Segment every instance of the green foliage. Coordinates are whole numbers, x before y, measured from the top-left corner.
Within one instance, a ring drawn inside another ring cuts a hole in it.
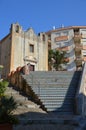
[[[52,60],[53,56],[53,50],[49,50],[48,55],[48,62],[50,69],[53,64]]]
[[[17,124],[18,123],[18,119],[13,115],[13,109],[14,111],[17,107],[17,104],[13,97],[12,96],[10,97],[5,96],[5,94],[4,94],[8,85],[9,85],[9,82],[2,80],[4,81],[0,81],[0,124],[5,123]]]
[[[1,96],[0,103],[0,123],[8,123],[17,124],[18,123],[18,119],[13,115],[13,109],[14,111],[17,107],[17,104],[12,96],[10,97],[3,96],[2,98]]]
[[[9,82],[5,81],[0,81],[0,97],[4,96],[4,92],[5,92],[7,87],[9,84]]]
[[[54,70],[59,70],[60,67],[61,69],[61,64],[65,64],[66,63],[65,60],[65,55],[66,53],[65,52],[61,52],[57,50],[49,50],[48,56],[48,60],[49,66],[50,66],[54,68],[56,69]]]
[[[2,70],[4,68],[1,64],[0,66],[0,70]]]

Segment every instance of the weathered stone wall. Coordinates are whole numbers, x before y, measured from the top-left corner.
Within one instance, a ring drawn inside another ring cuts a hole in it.
[[[31,28],[26,31],[21,30],[21,28],[19,24],[13,24],[12,27],[13,25],[12,30],[12,55],[13,59],[12,57],[12,62],[11,71],[13,70],[17,70],[15,69],[19,66],[23,66],[25,64],[29,64],[30,62],[30,65],[34,65],[34,70],[43,70],[47,71],[48,69],[48,46],[46,36],[45,37],[45,41],[43,41],[42,34],[42,32],[38,37],[35,33],[32,28]],[[17,26],[19,26],[19,29],[22,31],[16,32],[15,31],[16,25]],[[30,51],[30,45],[32,45],[34,49],[33,48],[33,52]]]
[[[3,71],[2,72],[2,77],[6,77],[7,75],[10,71],[11,55],[11,35],[10,34],[2,40],[0,46],[0,65],[3,65],[4,67]]]
[[[34,69],[32,70],[36,71],[40,70],[41,71],[47,71],[48,69],[48,48],[47,37],[45,33],[40,33],[40,35],[36,35],[33,29],[31,28],[25,31],[23,31],[21,26],[17,23],[16,24],[12,24],[11,27],[9,35],[8,35],[4,38],[1,40],[0,49],[0,64],[4,66],[3,72],[3,76],[5,76],[6,77],[9,72],[14,71],[15,71],[17,67],[21,66],[21,67],[25,65],[26,64],[30,64]],[[33,51],[31,51],[31,44],[33,47]],[[46,38],[44,39],[43,40],[43,35]]]

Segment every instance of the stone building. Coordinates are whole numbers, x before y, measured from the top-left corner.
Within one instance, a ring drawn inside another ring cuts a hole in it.
[[[3,76],[5,76],[10,72],[16,70],[17,67],[19,66],[23,66],[27,64],[28,65],[30,70],[33,71],[39,71],[37,70],[43,71],[47,71],[48,69],[48,51],[47,37],[45,33],[38,33],[40,34],[36,35],[33,29],[31,28],[30,28],[25,31],[22,28],[18,23],[14,23],[16,24],[12,24],[10,30],[9,34],[0,41],[0,64],[4,66],[3,72]]]
[[[74,26],[66,27],[62,26],[61,28],[57,28],[55,29],[54,27],[54,29],[47,32],[46,33],[48,37],[48,47],[49,45],[48,49],[49,48],[62,51],[66,51],[66,55],[65,56],[67,59],[68,63],[65,65],[63,65],[63,68],[70,71],[70,70],[74,70],[78,69],[78,70],[83,66],[81,65],[85,62],[83,61],[86,61],[86,26]]]
[[[9,72],[14,71],[15,71],[17,67],[21,66],[28,65],[29,70],[34,71],[48,71],[48,49],[58,50],[62,51],[66,51],[66,55],[65,55],[67,62],[67,64],[62,66],[64,70],[70,70],[68,71],[75,70],[79,70],[82,66],[84,62],[85,60],[86,62],[86,26],[74,26],[66,27],[62,26],[61,28],[55,28],[52,30],[46,32],[40,33],[37,36],[35,33],[33,29],[31,28],[30,28],[25,31],[22,28],[18,23],[16,23],[11,25],[9,34],[3,38],[0,42],[0,65],[3,65],[4,67],[3,72],[3,76],[6,76]]]

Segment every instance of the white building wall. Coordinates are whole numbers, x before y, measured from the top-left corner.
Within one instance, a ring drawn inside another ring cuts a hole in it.
[[[86,57],[86,29],[80,29],[81,38],[81,42],[83,49],[81,51],[82,58],[85,57]],[[83,64],[83,63],[82,62],[82,64]]]
[[[51,35],[51,49],[54,49],[64,47],[68,47],[68,50],[65,52],[69,53],[68,57],[70,61],[69,62],[67,65],[68,67],[67,66],[68,70],[73,70],[74,69],[75,71],[76,65],[74,63],[75,58],[75,54],[74,50],[71,56],[72,49],[73,51],[75,47],[74,40],[73,41],[74,34],[73,29],[69,29],[71,30],[63,30],[56,32],[52,32]],[[68,39],[66,40],[55,41],[55,37],[56,38],[62,36],[67,36]]]

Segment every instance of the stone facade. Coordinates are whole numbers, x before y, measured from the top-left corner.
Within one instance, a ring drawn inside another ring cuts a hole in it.
[[[38,35],[37,36],[32,28],[30,28],[24,32],[22,28],[18,23],[11,25],[10,32],[6,37],[1,40],[0,49],[0,64],[4,66],[3,73],[4,76],[8,74],[9,72],[14,71],[15,71],[17,67],[21,66],[21,67],[27,64],[30,70],[35,71],[39,71],[37,70],[43,71],[47,71],[48,69],[48,51],[47,37],[45,33],[41,33]]]
[[[54,49],[62,51],[66,51],[66,55],[67,59],[68,62],[66,66],[62,65],[65,70],[74,70],[78,69],[79,70],[82,66],[84,62],[85,60],[86,62],[86,26],[74,26],[58,28],[53,30],[47,31],[49,32],[39,33],[40,34],[36,35],[33,29],[31,28],[30,28],[25,31],[22,28],[18,23],[14,23],[16,24],[12,24],[10,30],[9,34],[0,41],[0,64],[4,66],[3,72],[3,76],[7,75],[9,72],[14,71],[15,71],[17,67],[21,66],[28,65],[29,69],[30,70],[39,71],[48,71],[48,49]]]
[[[0,47],[0,65],[3,65],[4,67],[3,71],[2,74],[4,78],[6,74],[7,75],[10,71],[11,61],[11,36],[9,33],[5,38],[1,40]],[[2,45],[2,43],[3,43],[3,44]]]

